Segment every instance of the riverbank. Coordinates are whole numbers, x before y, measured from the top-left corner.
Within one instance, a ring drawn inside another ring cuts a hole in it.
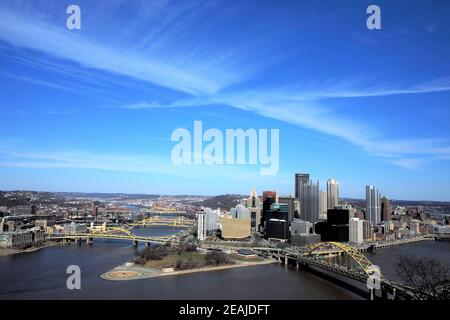
[[[193,273],[214,271],[261,265],[272,264],[276,262],[270,258],[262,261],[235,261],[234,264],[215,266],[211,266],[177,271],[168,269],[166,270],[149,267],[126,263],[115,268],[99,276],[103,279],[116,281],[133,280],[159,277],[180,275]]]
[[[61,246],[61,244],[51,241],[49,241],[38,247],[30,247],[25,249],[5,248],[1,248],[0,251],[0,257],[7,256],[9,256],[18,254],[31,253],[45,248],[57,246]]]

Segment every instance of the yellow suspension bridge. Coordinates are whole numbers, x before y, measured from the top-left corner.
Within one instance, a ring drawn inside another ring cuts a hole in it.
[[[50,235],[49,238],[51,240],[74,241],[79,243],[83,240],[86,240],[87,243],[92,243],[93,239],[106,239],[127,240],[131,240],[133,245],[137,246],[139,242],[144,243],[148,245],[152,243],[165,243],[174,241],[178,240],[176,235],[169,236],[153,237],[135,235],[129,229],[117,227],[107,227],[103,226],[95,229],[90,230],[90,232],[62,235]]]
[[[129,226],[134,227],[139,227],[162,226],[167,226],[181,228],[188,228],[194,225],[195,221],[194,219],[187,218],[182,216],[175,218],[171,218],[156,216],[151,216],[135,223],[128,223]]]

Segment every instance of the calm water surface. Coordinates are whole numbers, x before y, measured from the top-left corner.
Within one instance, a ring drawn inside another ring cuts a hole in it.
[[[209,272],[196,273],[178,276],[127,281],[110,281],[100,278],[101,274],[130,259],[134,256],[135,251],[128,242],[105,240],[95,240],[93,245],[72,246],[47,248],[31,253],[0,257],[0,299],[362,299],[361,296],[323,278],[305,271],[300,272],[277,265],[266,265]],[[416,244],[386,249],[369,255],[369,259],[380,266],[384,275],[395,279],[395,261],[397,254],[414,253],[421,255],[437,255],[450,264],[450,242],[424,242]],[[80,266],[82,274],[81,290],[67,290],[66,285],[66,267],[72,264]],[[164,227],[153,227],[142,229],[135,229],[135,233],[157,236],[170,234],[177,230]]]

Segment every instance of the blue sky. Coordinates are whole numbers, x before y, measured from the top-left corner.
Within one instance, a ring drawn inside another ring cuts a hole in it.
[[[450,4],[446,1],[376,1],[381,8],[382,30],[368,30],[366,25],[368,1],[111,1],[0,1],[0,190],[23,189],[61,191],[198,194],[248,193],[254,185],[257,190],[275,189],[282,193],[293,193],[294,173],[307,172],[324,187],[328,178],[339,179],[342,196],[363,198],[365,184],[375,184],[385,196],[395,199],[450,200],[448,184],[450,180]],[[194,120],[202,120],[204,128],[263,128],[280,130],[280,170],[276,176],[261,176],[258,165],[173,166],[170,156],[174,142],[170,141],[171,132],[178,128],[193,129]],[[81,7],[81,30],[67,30],[66,7],[75,3]]]

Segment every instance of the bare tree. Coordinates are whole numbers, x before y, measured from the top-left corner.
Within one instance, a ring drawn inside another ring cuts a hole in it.
[[[396,264],[396,269],[397,273],[402,280],[404,285],[411,287],[413,289],[415,297],[420,300],[445,300],[450,299],[450,269],[446,266],[438,259],[434,257],[417,257],[413,255],[401,255]]]

